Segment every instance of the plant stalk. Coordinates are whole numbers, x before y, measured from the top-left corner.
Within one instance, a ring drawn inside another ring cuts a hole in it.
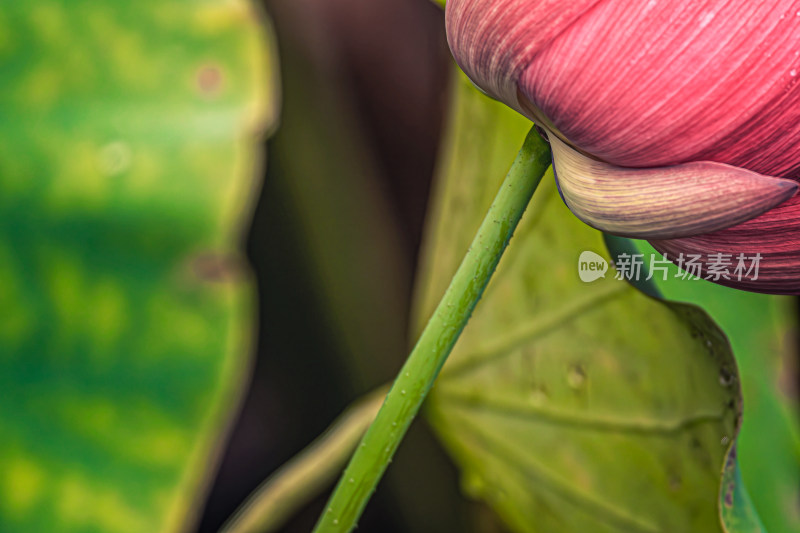
[[[375,419],[366,432],[338,483],[314,529],[315,533],[349,532],[355,528],[358,520],[401,441],[423,402],[483,293],[534,192],[550,164],[551,158],[549,145],[541,139],[535,129],[531,129],[449,286],[396,379]]]

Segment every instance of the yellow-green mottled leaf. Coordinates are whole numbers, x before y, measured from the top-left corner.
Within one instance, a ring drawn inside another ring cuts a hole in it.
[[[611,267],[605,277],[587,284],[578,277],[578,256],[587,249],[609,259],[601,234],[578,221],[561,202],[551,177],[543,182],[472,319],[441,374],[428,405],[428,416],[462,470],[465,491],[489,502],[513,530],[538,533],[611,532],[721,533],[719,500],[725,456],[735,440],[740,398],[736,365],[724,335],[700,308],[653,299],[615,277]],[[422,322],[448,281],[530,124],[502,105],[486,99],[461,78],[457,81],[449,130],[421,273],[417,325]]]
[[[216,449],[243,383],[252,336],[253,286],[239,246],[257,185],[255,167],[260,157],[257,142],[276,115],[272,45],[259,13],[245,0],[102,2],[83,0],[2,1],[0,9],[0,419],[0,531],[7,533],[77,532],[146,533],[189,530]]]

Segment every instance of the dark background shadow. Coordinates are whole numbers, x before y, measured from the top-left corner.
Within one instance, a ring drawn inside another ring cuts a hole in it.
[[[268,162],[247,248],[259,285],[259,337],[253,378],[209,495],[198,531],[213,533],[266,477],[320,434],[353,399],[390,379],[408,352],[407,322],[414,271],[445,107],[450,57],[446,43],[442,9],[427,0],[294,0],[266,2],[266,7],[276,27],[280,51],[283,99],[280,128],[267,144]],[[439,532],[471,530],[463,520],[476,509],[460,497],[456,471],[423,422],[416,422],[360,522],[359,530],[389,532]],[[323,493],[284,527],[287,532],[310,532],[328,496]]]

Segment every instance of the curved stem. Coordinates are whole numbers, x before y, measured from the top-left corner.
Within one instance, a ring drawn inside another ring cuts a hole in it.
[[[449,286],[396,379],[381,408],[350,461],[314,530],[319,533],[352,531],[375,488],[467,322],[491,277],[538,184],[549,166],[551,158],[549,147],[532,128],[528,134],[522,147]]]
[[[386,393],[387,387],[382,387],[350,405],[316,440],[276,471],[257,488],[222,527],[219,533],[265,533],[278,530],[291,515],[310,500],[332,480],[343,465],[375,416]]]

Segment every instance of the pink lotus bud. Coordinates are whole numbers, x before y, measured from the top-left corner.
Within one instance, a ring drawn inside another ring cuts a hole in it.
[[[716,255],[761,254],[758,279],[713,279],[717,282],[759,292],[800,293],[800,198],[795,198],[800,168],[800,0],[570,0],[449,0],[446,7],[448,40],[458,64],[481,89],[535,121],[547,131],[553,149],[554,167],[566,205],[584,222],[612,234],[658,240],[653,244],[673,259],[681,254]]]

